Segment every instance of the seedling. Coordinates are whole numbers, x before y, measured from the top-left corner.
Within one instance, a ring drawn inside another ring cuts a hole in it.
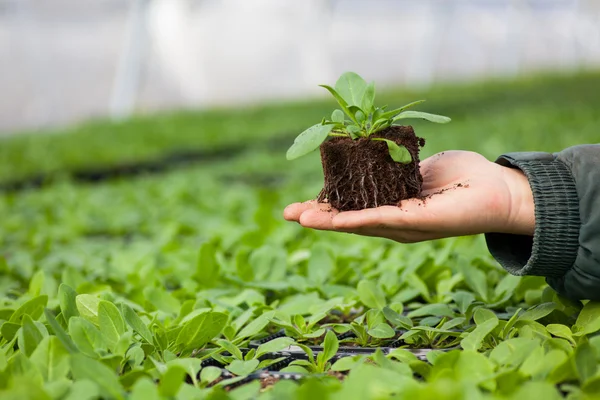
[[[334,207],[342,211],[397,204],[401,200],[420,195],[422,180],[418,167],[418,149],[424,145],[424,140],[416,137],[411,126],[401,126],[400,121],[407,119],[423,119],[438,123],[447,123],[451,119],[447,117],[408,109],[425,102],[419,100],[389,111],[385,107],[375,107],[375,83],[368,83],[356,73],[346,71],[337,81],[334,88],[327,85],[319,85],[330,91],[341,108],[333,111],[330,118],[324,118],[321,122],[310,127],[299,135],[287,152],[287,159],[292,160],[308,154],[320,147],[325,180],[324,188],[318,197],[318,201],[327,201]]]

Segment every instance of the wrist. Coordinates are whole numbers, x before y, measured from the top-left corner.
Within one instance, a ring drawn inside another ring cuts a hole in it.
[[[529,181],[523,172],[519,169],[500,166],[509,194],[509,201],[505,225],[502,233],[505,233],[533,236],[535,227],[535,209],[533,193]]]

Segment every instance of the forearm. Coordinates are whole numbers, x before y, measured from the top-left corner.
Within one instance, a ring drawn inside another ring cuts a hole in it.
[[[535,227],[533,236],[487,233],[486,238],[491,254],[510,272],[517,275],[539,275],[547,277],[548,283],[556,290],[562,294],[572,298],[600,299],[600,145],[587,145],[570,148],[558,154],[540,153],[515,153],[502,156],[496,162],[510,168],[518,168],[527,176],[531,189],[535,206]]]

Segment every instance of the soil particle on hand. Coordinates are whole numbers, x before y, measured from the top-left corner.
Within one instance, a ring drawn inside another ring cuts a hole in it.
[[[319,202],[327,201],[335,208],[341,211],[357,210],[388,205],[397,205],[402,200],[420,196],[422,185],[422,177],[419,170],[419,150],[425,143],[424,139],[417,137],[411,126],[394,126],[375,134],[370,138],[355,139],[336,137],[321,144],[321,157],[325,179],[324,187],[318,197]],[[384,138],[392,141],[407,148],[412,157],[412,162],[405,164],[396,162],[390,157],[387,145],[384,141],[370,140],[373,138]]]

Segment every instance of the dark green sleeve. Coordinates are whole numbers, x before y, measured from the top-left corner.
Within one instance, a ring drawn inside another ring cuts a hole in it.
[[[517,275],[537,275],[546,277],[548,284],[561,294],[573,299],[583,299],[600,300],[600,144],[571,147],[557,154],[541,153],[511,153],[501,156],[496,162],[504,166],[522,170],[527,177],[532,189],[535,206],[535,228],[533,237],[498,233],[486,233],[486,240],[491,253],[501,265],[511,273]]]

